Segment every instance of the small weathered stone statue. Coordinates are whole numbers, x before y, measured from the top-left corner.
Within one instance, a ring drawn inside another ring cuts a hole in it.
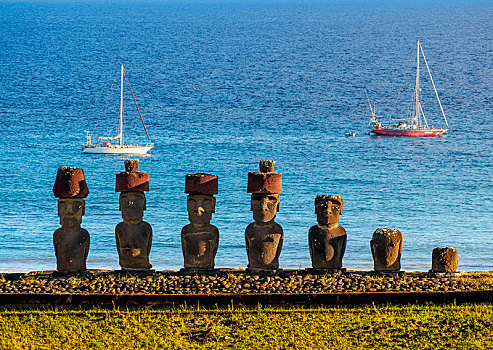
[[[187,198],[187,206],[188,216],[190,223],[182,228],[181,233],[182,250],[184,258],[184,266],[186,270],[192,269],[213,269],[215,264],[214,260],[217,252],[219,241],[219,232],[216,226],[210,224],[215,208],[216,199],[213,195],[218,193],[218,179],[217,175],[200,173],[196,174],[187,174],[185,184],[185,193],[189,194]]]
[[[338,224],[341,213],[342,215],[343,201],[341,196],[329,195],[317,195],[315,201],[315,212],[317,216],[318,225],[312,226],[309,231],[309,248],[312,261],[312,267],[315,269],[342,269],[342,260],[345,252],[347,237],[346,230]]]
[[[82,168],[61,166],[58,170],[53,190],[55,197],[59,198],[58,203],[58,214],[60,218],[61,227],[54,232],[53,239],[57,261],[57,269],[59,272],[74,273],[81,272],[86,270],[86,262],[89,250],[90,242],[89,232],[81,227],[82,217],[85,213],[85,198],[89,193]]]
[[[456,248],[448,247],[444,248],[438,247],[433,249],[432,256],[432,268],[431,272],[436,273],[456,273],[458,269],[458,259],[459,261],[458,251]]]
[[[374,270],[380,272],[395,272],[400,271],[401,266],[400,261],[402,250],[403,239],[402,234],[398,229],[380,228],[374,232],[370,244],[374,262]]]
[[[116,175],[116,186],[115,191],[120,192],[119,205],[123,220],[115,227],[116,244],[119,257],[119,263],[123,270],[149,270],[152,266],[149,262],[149,258],[152,242],[152,229],[151,225],[143,220],[144,210],[146,210],[146,199],[144,191],[149,191],[149,174],[138,171],[139,159],[125,160],[125,171]]]
[[[260,163],[260,172],[248,172],[248,181],[247,192],[252,193],[251,198],[251,210],[253,213],[254,222],[248,225],[245,231],[246,248],[249,262],[248,267],[251,271],[272,270],[277,270],[279,266],[279,256],[281,252],[283,240],[283,230],[281,226],[274,221],[276,214],[279,209],[279,204],[280,200],[279,193],[282,193],[282,174],[273,172],[275,161],[262,160]]]

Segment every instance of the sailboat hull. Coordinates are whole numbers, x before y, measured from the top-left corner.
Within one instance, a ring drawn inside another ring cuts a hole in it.
[[[153,146],[136,146],[126,145],[122,146],[116,145],[112,145],[110,146],[84,146],[82,153],[87,154],[110,154],[133,155],[142,155],[147,153]]]
[[[379,129],[372,129],[371,132],[377,135],[396,136],[420,137],[434,137],[441,136],[449,129],[432,129],[410,130],[405,130],[387,129],[381,128]]]

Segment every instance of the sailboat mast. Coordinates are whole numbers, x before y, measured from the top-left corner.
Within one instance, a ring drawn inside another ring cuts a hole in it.
[[[120,145],[123,145],[123,102],[123,76],[124,72],[123,63],[121,66],[121,89],[120,108]]]
[[[417,64],[416,77],[415,96],[415,113],[414,124],[415,122],[418,127],[419,119],[419,113],[420,109],[419,102],[419,66],[420,68],[419,59],[420,54],[419,52],[419,48],[420,44],[418,39],[417,46]]]

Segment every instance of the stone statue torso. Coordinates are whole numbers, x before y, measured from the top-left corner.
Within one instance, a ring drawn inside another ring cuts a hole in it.
[[[219,241],[219,231],[214,225],[208,224],[204,225],[201,227],[197,227],[192,224],[188,224],[182,228],[181,234],[182,248],[184,259],[184,268],[213,268],[215,255],[216,255]]]
[[[339,226],[334,229],[324,228],[314,224],[309,231],[309,245],[313,268],[342,268],[342,260],[345,252],[347,237],[346,230],[341,226]]]
[[[252,223],[248,225],[245,231],[246,246],[249,262],[248,268],[272,269],[276,269],[279,267],[279,263],[278,259],[281,251],[283,240],[283,230],[281,226],[274,222],[272,222],[267,225],[259,225],[255,223]]]
[[[149,263],[149,258],[152,242],[152,226],[148,223],[143,221],[136,224],[132,224],[124,222],[120,222],[115,229],[117,249],[119,254],[119,260],[121,268],[140,269],[148,269],[153,266]]]
[[[86,261],[89,249],[90,239],[88,231],[82,228],[77,228],[72,230],[61,227],[54,232],[53,239],[57,261],[57,271],[72,272],[82,271],[86,269]]]

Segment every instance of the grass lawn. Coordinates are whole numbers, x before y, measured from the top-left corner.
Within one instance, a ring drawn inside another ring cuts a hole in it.
[[[24,349],[28,348],[47,349],[93,348],[98,349],[136,349],[147,348],[180,349],[325,349],[365,349],[381,347],[391,349],[493,349],[493,305],[474,305],[464,306],[447,305],[443,306],[406,306],[346,308],[284,309],[265,309],[195,310],[189,309],[152,311],[146,310],[124,311],[115,310],[51,311],[30,310],[13,312],[0,310],[0,349]]]

